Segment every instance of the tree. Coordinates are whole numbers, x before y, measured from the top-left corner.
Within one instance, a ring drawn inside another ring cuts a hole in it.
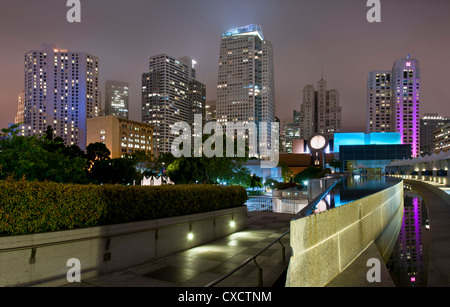
[[[134,181],[139,179],[139,174],[136,169],[135,165],[135,161],[131,158],[116,158],[118,159],[97,160],[93,165],[90,172],[90,178],[99,184],[114,184],[129,185],[134,183]]]
[[[296,175],[294,179],[294,182],[298,184],[303,184],[303,182],[308,180],[321,178],[322,173],[323,175],[323,171],[322,169],[318,167],[311,166],[307,168],[302,172]]]
[[[290,182],[293,178],[294,174],[290,169],[286,163],[280,162],[278,166],[279,167],[281,167],[282,173],[282,177],[285,183],[286,182]]]
[[[252,177],[251,175],[250,188],[254,189],[257,188],[263,188],[263,184],[262,182],[263,178],[255,175],[253,175]]]
[[[53,140],[49,140],[45,138],[39,138],[35,136],[19,136],[13,130],[16,128],[12,127],[9,129],[3,129],[2,133],[8,137],[0,142],[0,179],[11,177],[17,180],[25,179],[31,181],[49,181],[61,183],[86,183],[87,181],[85,170],[86,160],[82,158],[70,158],[64,154],[60,143]]]
[[[342,168],[343,164],[342,161],[335,159],[333,159],[333,160],[329,162],[329,166],[333,167],[333,168],[336,173],[336,169],[338,169]]]
[[[86,149],[87,167],[89,169],[93,166],[95,162],[100,161],[105,161],[110,159],[111,153],[104,143],[93,143],[89,145],[88,145]]]
[[[279,182],[271,178],[267,178],[264,184],[265,187],[267,187],[271,189],[275,189],[276,187],[279,183]]]

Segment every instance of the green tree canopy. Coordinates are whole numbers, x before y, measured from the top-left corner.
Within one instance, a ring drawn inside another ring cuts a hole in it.
[[[87,179],[85,171],[86,160],[80,157],[71,158],[64,153],[64,145],[61,146],[60,140],[50,140],[44,137],[40,138],[33,136],[19,136],[13,130],[17,128],[12,127],[9,129],[3,129],[2,132],[6,138],[0,141],[0,179],[11,177],[17,180],[25,179],[31,181],[48,181],[62,183],[86,183]]]

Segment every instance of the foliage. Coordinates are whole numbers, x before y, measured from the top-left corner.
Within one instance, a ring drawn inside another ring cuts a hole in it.
[[[335,159],[333,159],[333,160],[329,162],[329,166],[333,168],[334,168],[335,172],[338,168],[339,169],[343,167],[343,162],[339,160]]]
[[[302,184],[305,181],[312,179],[316,179],[321,178],[324,176],[324,170],[318,167],[310,166],[303,171],[294,177],[294,182],[298,184]]]
[[[25,178],[30,181],[44,181],[44,180],[61,183],[87,183],[85,171],[86,160],[80,156],[70,157],[63,143],[58,139],[39,138],[35,136],[18,136],[16,132],[12,131],[14,127],[8,129],[2,129],[3,135],[7,136],[5,139],[0,141],[0,179],[4,179],[10,177],[17,180]]]
[[[276,189],[275,188],[279,183],[279,182],[271,178],[267,178],[264,184],[265,187],[268,187],[272,189]]]
[[[242,165],[248,161],[248,156],[244,157],[227,157],[226,148],[227,137],[219,138],[224,142],[223,147],[223,152],[222,157],[215,156],[213,157],[207,157],[203,154],[201,157],[184,157],[177,159],[173,158],[170,164],[167,168],[167,175],[171,181],[177,184],[215,184],[224,183],[235,185],[241,185],[247,187],[251,187],[252,183],[251,172]],[[237,142],[236,138],[234,144],[237,153]],[[206,141],[208,136],[204,137],[203,143]],[[249,154],[246,149],[246,154]]]
[[[120,184],[125,185],[132,184],[136,181],[143,179],[139,174],[135,166],[137,161],[132,158],[117,158],[115,159],[99,160],[94,163],[91,170],[90,169],[89,178],[100,184]]]
[[[292,182],[292,183],[290,182],[288,183],[278,183],[275,187],[275,189],[279,190],[283,190],[297,187],[297,184]]]
[[[101,143],[92,143],[87,146],[86,151],[87,162],[88,164],[87,166],[89,170],[97,161],[106,161],[110,159],[111,153],[109,149],[107,148],[105,144]]]
[[[247,199],[247,194],[244,188],[203,185],[146,187],[135,186],[91,185],[59,184],[50,182],[35,182],[6,180],[0,182],[0,235],[19,235],[75,229],[125,223],[187,215],[238,207],[243,206]]]
[[[294,174],[290,169],[286,163],[280,162],[278,166],[279,167],[281,167],[282,175],[282,179],[283,177],[284,182],[288,182],[292,181]]]

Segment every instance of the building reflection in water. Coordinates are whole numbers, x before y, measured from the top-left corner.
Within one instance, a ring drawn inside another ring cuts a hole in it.
[[[427,245],[427,233],[429,228],[428,213],[424,202],[421,196],[406,186],[405,189],[405,198],[404,219],[397,243],[392,254],[389,262],[387,266],[396,285],[400,287],[427,287]]]

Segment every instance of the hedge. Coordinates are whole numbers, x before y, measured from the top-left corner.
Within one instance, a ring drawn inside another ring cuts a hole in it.
[[[45,182],[9,181],[0,181],[0,236],[20,235],[69,230],[84,228],[142,221],[201,213],[243,206],[247,199],[247,193],[243,187],[235,186],[218,186],[204,185],[145,187],[138,186],[86,185],[62,184]]]

